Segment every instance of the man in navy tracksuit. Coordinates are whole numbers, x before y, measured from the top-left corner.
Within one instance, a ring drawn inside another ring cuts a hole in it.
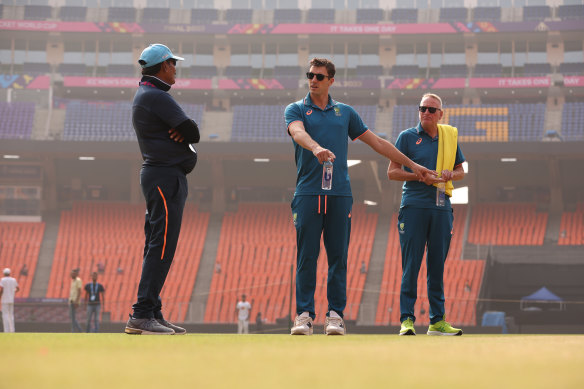
[[[132,120],[144,162],[140,174],[140,183],[146,201],[145,230],[145,242],[142,273],[138,288],[137,299],[125,329],[127,334],[185,334],[186,330],[165,320],[162,314],[162,306],[160,294],[173,259],[180,231],[183,211],[188,192],[186,175],[192,171],[197,161],[197,155],[192,143],[197,143],[200,138],[197,124],[188,117],[168,92],[175,82],[176,68],[176,61],[184,59],[176,56],[163,44],[152,44],[143,51],[138,62],[142,68],[142,76],[137,93],[134,98]]]
[[[347,164],[348,138],[361,140],[381,155],[410,167],[421,177],[431,173],[428,169],[412,162],[391,144],[371,132],[354,109],[348,105],[333,100],[328,92],[334,81],[335,65],[326,59],[315,58],[310,63],[310,70],[307,74],[310,91],[305,98],[289,105],[284,112],[289,135],[293,138],[298,177],[294,197],[291,205],[297,236],[296,308],[297,314],[291,335],[311,335],[313,331],[312,323],[316,315],[314,299],[317,264],[320,248],[320,240],[322,234],[328,259],[328,269],[327,289],[328,309],[325,322],[325,334],[330,335],[345,335],[343,313],[346,303],[347,258],[351,224],[352,195]],[[322,188],[321,181],[323,165],[326,160],[333,162],[332,188],[328,190]]]
[[[404,181],[402,197],[398,220],[398,230],[402,254],[402,275],[400,297],[400,315],[401,327],[399,335],[415,335],[414,322],[415,322],[414,307],[417,297],[417,280],[424,252],[427,251],[427,274],[428,296],[430,308],[430,324],[427,335],[462,335],[462,330],[452,327],[445,319],[443,274],[444,266],[449,249],[453,225],[453,213],[449,196],[442,193],[443,202],[438,203],[437,198],[439,194],[434,184],[460,180],[464,177],[463,163],[465,158],[457,144],[450,157],[454,162],[452,170],[438,168],[437,164],[439,149],[439,134],[438,123],[443,115],[441,98],[434,94],[424,94],[418,108],[420,121],[418,126],[402,131],[396,141],[396,147],[415,162],[430,169],[441,170],[441,177],[429,176],[421,180],[408,169],[403,169],[399,163],[392,161],[388,169],[388,176],[391,180]]]

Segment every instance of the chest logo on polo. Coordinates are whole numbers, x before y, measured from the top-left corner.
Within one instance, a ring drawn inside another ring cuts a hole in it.
[[[405,232],[405,222],[404,224],[403,222],[399,224],[399,232],[400,234],[404,234]]]
[[[311,115],[313,111],[311,110],[313,109],[311,109],[307,111],[306,114],[307,116]]]
[[[422,138],[419,138],[416,143],[416,145],[417,145],[421,144],[422,140]]]
[[[341,115],[340,109],[338,107],[334,107],[334,111],[336,116],[340,117]]]

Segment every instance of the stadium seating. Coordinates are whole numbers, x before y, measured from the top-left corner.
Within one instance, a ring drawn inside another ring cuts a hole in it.
[[[227,66],[225,69],[224,75],[227,77],[232,78],[237,78],[241,77],[246,78],[252,77],[253,73],[253,68],[250,66]]]
[[[194,65],[190,67],[190,77],[193,78],[211,78],[217,76],[217,68],[214,66],[200,66]]]
[[[394,23],[417,23],[418,14],[418,10],[414,8],[414,9],[397,8],[392,10],[390,20]]]
[[[202,8],[198,9],[191,9],[191,24],[195,25],[199,25],[210,24],[213,22],[218,20],[219,16],[219,11],[216,9],[209,9]]]
[[[551,16],[551,8],[546,5],[542,5],[538,6],[523,6],[523,20],[528,21],[542,21]]]
[[[584,19],[584,4],[579,4],[577,5],[559,5],[557,9],[557,17],[564,20],[575,19]]]
[[[24,5],[24,20],[46,20],[51,18],[52,7],[47,5]]]
[[[65,122],[63,134],[63,140],[86,141],[135,141],[136,137],[131,121],[131,103],[126,101],[118,102],[92,102],[76,100],[66,101],[66,109]],[[195,105],[183,104],[182,106],[186,114],[198,123],[202,121],[203,105]]]
[[[79,63],[80,64],[74,63],[60,63],[57,68],[57,73],[61,74],[64,76],[82,76],[86,75],[87,68],[85,64]]]
[[[28,75],[37,75],[51,73],[51,69],[49,64],[47,63],[38,63],[24,62],[22,68],[23,73],[24,73]]]
[[[106,75],[114,77],[132,77],[136,76],[136,66],[129,64],[109,64],[106,68]]]
[[[230,8],[225,11],[225,21],[230,24],[252,24],[253,9],[236,9]]]
[[[562,215],[560,229],[560,233],[558,239],[558,245],[584,245],[584,203],[577,203],[576,211],[572,212],[563,212]]]
[[[455,78],[460,77],[467,78],[468,69],[465,64],[453,64],[451,65],[447,64],[443,64],[440,68],[440,77],[445,78]]]
[[[458,128],[460,141],[476,142],[491,141],[499,142],[510,141],[540,141],[543,135],[544,129],[545,103],[535,104],[499,104],[495,105],[485,104],[478,106],[472,106],[454,105],[446,107],[443,122],[448,123]],[[417,111],[415,106],[402,106],[398,105],[394,107],[393,122],[393,136],[395,140],[400,132],[408,128],[416,126],[419,120]]]
[[[581,141],[584,140],[584,130],[581,124],[584,120],[584,102],[566,102],[563,107],[562,114],[562,125],[561,134],[563,139],[568,141],[575,140]]]
[[[308,10],[307,16],[306,23],[335,23],[335,9],[326,9],[312,8]]]
[[[136,22],[136,9],[132,7],[124,7],[118,6],[116,7],[110,7],[108,10],[108,20],[111,22]]]
[[[380,65],[357,65],[355,69],[355,76],[358,78],[376,78],[383,75],[383,67]]]
[[[34,103],[24,102],[11,102],[13,103],[0,102],[0,116],[2,119],[0,122],[0,139],[30,139],[32,134],[35,111],[35,107]]]
[[[296,255],[296,242],[294,229],[292,224],[289,204],[277,203],[252,204],[240,204],[238,212],[227,212],[224,217],[217,255],[217,262],[221,264],[221,272],[213,274],[205,316],[205,323],[227,323],[234,322],[234,307],[240,295],[245,292],[252,305],[251,317],[255,317],[257,312],[262,312],[262,316],[270,322],[288,315],[290,303],[294,308],[294,299],[290,302],[290,269],[294,267]],[[366,275],[359,272],[362,259],[368,268],[377,221],[377,214],[365,213],[364,206],[353,206],[351,242],[349,253],[346,319],[356,320]],[[317,316],[316,323],[322,323],[327,310],[326,293],[327,263],[324,249],[321,245],[321,254],[318,261],[317,280],[317,287],[315,295],[315,304]]]
[[[480,63],[475,66],[473,73],[473,77],[502,77],[502,64],[482,64]]]
[[[394,65],[391,69],[391,75],[397,78],[419,78],[421,74],[421,69],[416,65]]]
[[[576,62],[572,63],[561,63],[559,66],[559,73],[565,76],[568,75],[583,75],[584,73],[584,63],[579,62]]]
[[[455,214],[453,239],[445,267],[444,280],[447,320],[457,325],[476,325],[476,304],[481,286],[484,269],[484,260],[461,260],[460,255],[463,242],[464,227],[466,220],[466,206],[454,205]],[[401,262],[401,251],[397,229],[397,214],[393,214],[389,234],[384,269],[375,322],[378,325],[400,325],[400,314],[399,297],[402,271]],[[415,307],[416,325],[429,325],[429,307],[427,297],[426,272],[426,260],[424,257],[418,277],[418,298]]]
[[[492,22],[501,20],[501,7],[477,7],[472,10],[472,21],[477,22]]]
[[[0,222],[0,258],[2,258],[2,268],[7,267],[11,269],[13,278],[16,278],[20,289],[16,296],[19,298],[25,298],[29,297],[37,265],[39,253],[45,228],[45,222]],[[25,263],[29,271],[27,276],[20,274],[20,271]]]
[[[97,270],[97,264],[102,263],[106,269],[100,277],[100,281],[105,287],[105,305],[101,311],[110,313],[111,321],[125,321],[134,301],[140,276],[144,243],[144,205],[133,205],[125,203],[74,203],[72,210],[62,212],[54,258],[46,298],[68,298],[70,279],[69,273],[72,268],[80,268],[80,276],[85,284],[89,280],[91,272]],[[171,321],[183,322],[186,316],[204,244],[210,213],[201,212],[195,207],[187,205],[184,211],[180,236],[172,267],[161,295],[163,300],[165,317]]]
[[[544,76],[552,73],[551,65],[548,63],[525,63],[523,69],[523,76]]]
[[[301,77],[302,72],[302,68],[298,66],[275,66],[274,69],[273,73],[274,77],[278,78],[279,77],[292,77],[297,78]]]
[[[63,21],[85,21],[87,13],[87,7],[83,6],[62,6],[59,11],[59,18]]]
[[[536,205],[532,203],[484,203],[473,206],[467,241],[471,244],[484,245],[516,246],[527,245],[538,246],[543,244],[548,217],[547,213],[536,211]]]
[[[366,8],[362,9],[356,9],[356,23],[361,24],[361,23],[366,24],[375,24],[384,21],[384,10],[377,8]]]
[[[283,116],[285,106],[281,105],[265,106],[249,105],[240,105],[238,106],[233,106],[233,123],[231,140],[241,142],[289,142],[289,137],[286,132]]]
[[[273,22],[274,24],[287,23],[300,23],[302,16],[300,9],[283,9],[279,8],[274,10]]]
[[[440,8],[439,22],[466,22],[468,18],[468,9],[464,7],[448,7],[446,8]]]
[[[145,8],[143,11],[142,21],[145,23],[155,23],[164,24],[168,23],[169,19],[170,9],[168,8]]]

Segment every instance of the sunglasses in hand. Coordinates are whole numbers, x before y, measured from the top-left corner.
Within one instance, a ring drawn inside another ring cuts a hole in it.
[[[307,72],[306,75],[306,77],[310,80],[312,80],[315,76],[318,81],[323,81],[325,77],[330,78],[328,79],[332,78],[328,76],[323,74],[316,74],[311,72]]]

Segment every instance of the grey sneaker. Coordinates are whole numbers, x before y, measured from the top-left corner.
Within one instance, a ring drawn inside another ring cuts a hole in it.
[[[173,330],[174,330],[176,336],[177,335],[182,335],[186,334],[186,329],[183,328],[173,324],[169,322],[164,319],[156,319],[158,322],[160,324]]]
[[[156,319],[152,318],[148,318],[144,319],[134,318],[130,314],[130,317],[126,325],[125,329],[125,333],[129,334],[142,335],[172,335],[176,332],[171,328],[167,327],[159,323]]]
[[[313,321],[308,312],[303,312],[302,314],[297,316],[295,319],[294,325],[291,330],[291,335],[313,335]]]
[[[346,331],[345,325],[343,320],[335,311],[330,311],[328,316],[326,317],[325,322],[325,331],[324,331],[326,335],[345,335]]]

